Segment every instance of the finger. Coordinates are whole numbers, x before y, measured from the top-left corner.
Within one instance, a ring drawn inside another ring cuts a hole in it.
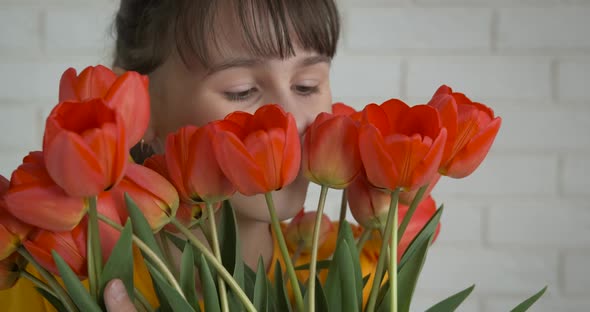
[[[110,281],[107,285],[105,289],[104,295],[107,311],[112,312],[136,312],[135,307],[129,298],[126,289],[121,280],[115,279]]]

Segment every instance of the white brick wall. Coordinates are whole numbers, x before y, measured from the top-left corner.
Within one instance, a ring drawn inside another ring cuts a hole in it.
[[[590,173],[590,8],[589,0],[339,0],[344,21],[341,46],[334,64],[332,83],[335,98],[360,108],[368,102],[379,102],[392,97],[399,97],[413,104],[426,101],[440,84],[445,83],[492,107],[504,120],[497,142],[486,160],[475,174],[463,180],[443,180],[434,192],[437,201],[446,207],[441,234],[427,261],[413,310],[421,311],[437,301],[474,283],[477,288],[460,311],[490,312],[507,310],[546,284],[549,292],[532,311],[589,311],[590,307],[590,197],[588,177]],[[59,75],[67,66],[82,67],[98,63],[109,64],[112,45],[110,29],[118,0],[0,0],[0,133],[0,174],[8,175],[28,150],[39,148],[44,115],[55,103]],[[329,196],[328,213],[336,218],[340,192],[331,191]],[[319,193],[315,187],[310,190],[307,206],[314,207]]]

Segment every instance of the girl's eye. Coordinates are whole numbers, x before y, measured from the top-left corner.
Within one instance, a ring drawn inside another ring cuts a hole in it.
[[[256,88],[251,88],[249,89],[244,91],[234,92],[224,92],[224,95],[228,100],[233,101],[244,101],[249,99],[257,90]]]
[[[301,95],[305,96],[313,94],[318,92],[319,90],[318,86],[310,86],[300,85],[296,85],[294,88],[295,92],[296,92]]]

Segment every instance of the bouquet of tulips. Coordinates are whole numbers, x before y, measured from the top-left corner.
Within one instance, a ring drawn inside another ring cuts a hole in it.
[[[99,311],[104,308],[103,295],[106,282],[119,277],[139,311],[409,311],[417,281],[430,246],[439,231],[442,208],[437,209],[429,193],[441,177],[462,178],[471,174],[485,158],[502,123],[491,110],[444,85],[438,89],[428,104],[411,106],[395,99],[357,111],[341,103],[334,104],[332,113],[321,113],[307,129],[302,143],[293,116],[276,105],[265,105],[252,114],[239,111],[200,127],[187,126],[168,136],[164,154],[152,156],[140,165],[130,159],[129,150],[144,136],[150,118],[147,77],[131,72],[118,76],[103,66],[85,68],[79,75],[72,68],[65,71],[60,80],[59,103],[47,117],[42,150],[29,153],[9,179],[0,178],[0,289],[11,289],[20,278],[30,280],[39,292],[59,311]],[[235,215],[228,199],[237,192],[246,196],[265,195],[274,235],[282,256],[267,274],[267,264],[260,262],[255,271],[246,265],[241,258]],[[299,213],[288,225],[279,223],[273,202],[273,192],[291,184],[301,170],[310,181],[322,186],[317,210]],[[322,213],[329,188],[343,190],[340,221],[332,222]],[[427,311],[454,311],[473,290],[472,286],[438,303]],[[157,300],[155,305],[137,284],[134,274],[141,266],[147,271]],[[543,293],[544,289],[512,310],[525,312]],[[208,245],[200,241],[190,229],[202,226]],[[179,269],[170,258],[173,247],[182,253]],[[349,224],[344,217],[349,206],[358,224]],[[216,224],[214,214],[221,214]]]

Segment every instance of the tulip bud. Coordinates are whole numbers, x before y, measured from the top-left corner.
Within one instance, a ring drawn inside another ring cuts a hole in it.
[[[76,241],[81,241],[85,240],[85,232],[78,227],[73,230],[68,232],[53,232],[39,229],[30,234],[29,239],[23,243],[26,249],[36,261],[44,268],[55,275],[60,275],[52,255],[53,250],[59,254],[78,277],[82,278],[87,276],[86,244],[77,244]]]
[[[68,195],[80,197],[94,196],[115,186],[123,176],[129,153],[126,140],[126,130],[121,115],[113,109],[108,107],[102,99],[94,99],[87,102],[62,102],[55,107],[47,119],[43,142],[43,150],[45,165],[50,176]]]
[[[122,220],[126,220],[128,215],[126,207],[124,203],[124,194],[127,193],[133,200],[144,215],[154,232],[158,231],[169,222],[170,217],[175,215],[179,205],[179,199],[178,194],[173,185],[155,171],[137,164],[129,164],[126,174],[122,181],[116,187],[110,191],[119,202],[119,214]]]
[[[326,113],[322,113],[317,116],[315,120],[308,128],[305,135],[302,156],[302,166],[306,177],[314,183],[338,189],[346,188],[358,175],[361,171],[362,165],[358,147],[358,128],[357,123],[347,116],[341,115],[333,115]]]
[[[317,213],[316,211],[310,211],[306,212],[302,209],[290,222],[285,231],[285,239],[290,249],[295,250],[299,249],[303,253],[311,252],[314,226]],[[318,240],[318,246],[323,245],[326,240],[328,235],[332,230],[332,222],[324,213],[321,219],[320,228],[320,232]]]

